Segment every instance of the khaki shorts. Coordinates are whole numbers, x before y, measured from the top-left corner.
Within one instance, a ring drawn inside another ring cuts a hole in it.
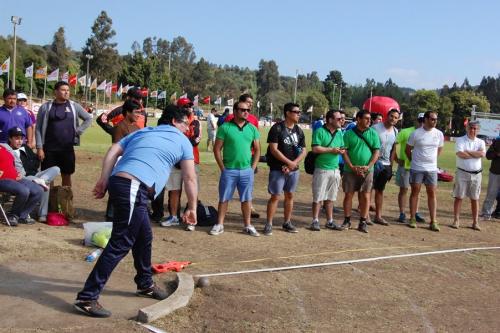
[[[169,191],[181,190],[182,186],[182,173],[181,169],[178,169],[174,167],[172,167],[170,175],[166,185],[166,190]],[[197,182],[199,186],[199,165],[195,164],[195,169],[197,176]]]
[[[370,172],[363,177],[362,176],[358,176],[353,173],[349,172],[344,172],[342,185],[345,193],[360,192],[370,192],[372,188],[373,182],[373,172]]]
[[[453,192],[453,197],[461,199],[467,197],[473,200],[478,200],[480,195],[481,189],[482,173],[474,174],[468,173],[464,171],[457,169],[455,175],[455,182]]]
[[[336,201],[341,178],[339,169],[333,170],[326,170],[315,168],[313,176],[312,192],[313,196],[313,202],[317,203],[325,200],[332,201]]]

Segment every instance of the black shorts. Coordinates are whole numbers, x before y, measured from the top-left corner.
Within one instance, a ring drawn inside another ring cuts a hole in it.
[[[44,151],[45,155],[45,159],[41,162],[41,170],[44,170],[54,166],[58,166],[61,170],[61,174],[73,174],[75,171],[75,154],[74,150],[66,150],[64,151]]]
[[[387,182],[389,182],[392,177],[392,170],[391,166],[388,165],[384,165],[382,169],[378,172],[374,173],[373,185],[373,189],[379,191],[384,191],[386,186]]]

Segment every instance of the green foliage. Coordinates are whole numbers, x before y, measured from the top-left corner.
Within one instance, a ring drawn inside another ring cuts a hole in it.
[[[490,105],[488,101],[485,96],[480,93],[477,93],[473,91],[465,90],[460,90],[454,92],[449,95],[449,97],[453,105],[453,112],[452,127],[456,133],[453,134],[461,134],[465,133],[464,124],[464,119],[469,118],[474,104],[476,107],[476,111],[481,112],[490,112]]]
[[[437,92],[429,90],[418,90],[411,96],[409,102],[407,106],[404,110],[403,123],[403,127],[409,127],[413,125],[416,121],[419,113],[424,113],[427,111],[438,111],[440,106],[439,99]],[[442,123],[441,116],[439,121],[438,126]]]
[[[310,90],[305,92],[301,92],[297,97],[298,104],[301,105],[303,112],[306,112],[312,105],[313,109],[313,113],[312,115],[313,119],[319,118],[323,114],[327,112],[329,108],[329,102],[322,92],[315,90]]]
[[[273,91],[277,91],[281,90],[280,78],[277,64],[274,60],[266,61],[262,59],[259,63],[259,68],[256,77],[258,89],[258,96],[262,97]]]

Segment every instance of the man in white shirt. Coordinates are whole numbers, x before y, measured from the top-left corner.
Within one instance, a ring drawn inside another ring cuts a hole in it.
[[[471,227],[475,230],[480,231],[478,223],[478,200],[481,192],[482,172],[482,163],[481,158],[485,156],[485,142],[477,137],[479,130],[479,121],[469,121],[465,130],[467,134],[457,139],[455,144],[456,158],[456,168],[455,181],[453,193],[454,199],[454,220],[452,227],[458,230],[459,226],[459,218],[461,205],[463,197],[469,197],[471,202],[471,207],[473,223]]]
[[[424,121],[423,126],[417,129],[410,135],[406,148],[406,153],[411,161],[410,170],[410,182],[411,186],[410,205],[410,218],[409,227],[416,228],[416,215],[417,203],[422,183],[425,184],[428,198],[428,207],[431,221],[429,228],[433,231],[441,231],[436,220],[436,204],[437,175],[438,169],[437,164],[437,160],[444,144],[444,137],[442,132],[435,128],[437,123],[438,116],[436,111],[427,111],[424,115]]]
[[[217,118],[215,115],[217,112],[216,108],[212,108],[210,112],[207,117],[207,151],[209,151],[210,143],[212,146],[212,150],[214,145],[216,136],[217,126]]]

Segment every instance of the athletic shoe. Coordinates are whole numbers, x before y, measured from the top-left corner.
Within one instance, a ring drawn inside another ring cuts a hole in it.
[[[79,311],[89,316],[94,317],[104,318],[109,317],[111,316],[111,312],[105,309],[99,304],[97,300],[86,301],[82,301],[78,300],[74,303],[74,308]]]
[[[268,223],[266,224],[265,224],[263,232],[264,235],[268,236],[272,235],[272,224]]]
[[[416,220],[412,218],[409,222],[408,225],[410,228],[417,228],[416,221]]]
[[[358,226],[357,230],[361,232],[368,233],[368,224],[366,222],[362,221],[360,221],[358,225]]]
[[[343,227],[338,225],[332,220],[326,223],[325,227],[329,229],[341,231],[345,229]]]
[[[180,225],[179,218],[178,220],[177,216],[169,216],[169,217],[163,220],[160,224],[163,227],[178,226]]]
[[[17,216],[13,215],[8,215],[8,221],[10,225],[10,226],[14,227],[18,225],[18,220]],[[7,224],[6,221],[5,224]]]
[[[366,224],[369,225],[374,225],[374,224],[371,219],[370,215],[368,215],[366,220]]]
[[[397,222],[404,223],[406,222],[406,217],[405,213],[400,213],[399,218],[398,217]]]
[[[260,214],[253,208],[255,207],[251,207],[251,218],[260,218]]]
[[[481,231],[481,229],[478,224],[473,224],[472,227],[472,229],[477,231]]]
[[[320,231],[320,225],[319,221],[315,219],[316,220],[313,220],[311,224],[310,229],[314,231]]]
[[[224,231],[224,226],[221,224],[215,224],[209,232],[210,235],[219,235],[223,233]]]
[[[454,223],[449,226],[454,229],[459,229],[460,225],[458,220],[456,220],[453,222]]]
[[[417,212],[415,216],[416,222],[420,223],[424,223],[426,222],[424,218]]]
[[[247,226],[243,228],[243,232],[251,236],[255,237],[259,237],[260,235],[256,230],[254,226],[250,225]]]
[[[188,224],[185,229],[187,231],[195,231],[195,225]]]
[[[47,221],[47,217],[45,216],[39,216],[38,219],[39,222],[42,223],[46,223]]]
[[[35,224],[35,220],[29,217],[25,218],[19,218],[18,221],[19,224],[25,224],[30,225]]]
[[[282,225],[283,230],[290,233],[298,233],[298,231],[295,226],[290,222],[292,221],[288,221]]]
[[[374,223],[379,224],[384,226],[388,226],[389,224],[386,220],[382,218],[377,218],[377,216],[374,220]]]
[[[350,220],[344,219],[344,221],[341,226],[342,229],[345,230],[349,230],[347,229],[351,228],[351,224]]]
[[[158,300],[162,300],[167,299],[168,295],[166,291],[160,288],[155,284],[154,283],[151,287],[143,290],[137,290],[136,293],[137,296],[144,297],[152,298]]]
[[[429,226],[429,229],[432,231],[439,232],[440,230],[440,228],[437,222],[431,222]]]

